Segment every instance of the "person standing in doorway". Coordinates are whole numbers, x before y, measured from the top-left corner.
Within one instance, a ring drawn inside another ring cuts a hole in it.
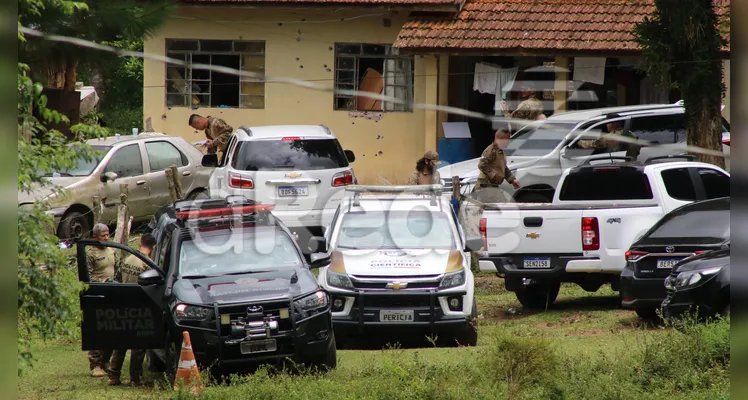
[[[441,184],[440,173],[436,170],[436,166],[439,162],[439,157],[438,153],[432,150],[430,150],[425,152],[424,156],[417,161],[416,168],[410,176],[408,180],[408,185],[422,185]]]
[[[475,186],[472,193],[480,201],[486,203],[508,201],[499,187],[505,181],[513,185],[516,190],[521,187],[520,183],[513,175],[507,164],[506,156],[503,150],[508,146],[510,138],[509,130],[504,129],[500,129],[496,131],[493,143],[484,150],[481,156],[478,166],[480,172]]]
[[[101,246],[87,246],[86,251],[87,263],[90,282],[102,282],[113,281],[115,274],[116,256],[113,248]],[[103,377],[107,375],[106,371],[112,354],[112,350],[93,350],[88,352],[90,370],[93,377]],[[105,242],[110,240],[110,234],[108,226],[101,223],[94,224],[91,234],[93,240]]]
[[[233,127],[229,125],[221,119],[208,116],[209,117],[203,117],[197,114],[192,114],[189,119],[189,125],[196,130],[204,130],[207,140],[205,144],[209,154],[213,154],[219,152],[223,153],[233,131]]]
[[[137,283],[140,274],[148,270],[148,266],[135,255],[131,253],[122,263],[121,267],[118,271],[119,278],[118,281],[122,283]],[[143,364],[145,357],[146,349],[130,349],[130,365],[129,369],[130,377],[130,384],[134,386],[138,386],[142,385]],[[116,349],[112,354],[110,367],[108,371],[109,379],[109,385],[114,386],[122,384],[120,378],[122,366],[128,349]],[[146,256],[150,258],[153,250],[156,245],[156,241],[150,233],[146,233],[141,236],[139,251]]]

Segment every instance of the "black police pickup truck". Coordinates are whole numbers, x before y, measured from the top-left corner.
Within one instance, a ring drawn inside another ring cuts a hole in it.
[[[165,372],[173,382],[181,348],[183,331],[189,332],[196,360],[201,367],[219,367],[212,372],[268,363],[273,364],[288,359],[325,370],[336,367],[336,347],[332,326],[329,296],[318,284],[310,269],[329,264],[329,259],[319,259],[312,265],[307,264],[300,249],[283,223],[271,214],[272,205],[259,205],[242,197],[235,202],[230,198],[178,202],[160,209],[151,222],[157,242],[151,261],[141,253],[129,247],[115,243],[83,240],[77,242],[77,257],[80,280],[88,283],[88,288],[81,294],[80,303],[83,312],[82,335],[82,350],[122,348],[154,349],[153,367]],[[88,246],[105,246],[122,250],[123,256],[134,254],[152,268],[140,275],[137,284],[89,282],[85,253]]]

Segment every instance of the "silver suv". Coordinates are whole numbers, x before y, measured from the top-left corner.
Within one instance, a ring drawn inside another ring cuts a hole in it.
[[[101,221],[113,225],[116,221],[121,184],[127,184],[129,191],[128,202],[130,214],[136,222],[148,220],[160,207],[169,203],[170,198],[165,171],[170,165],[177,165],[183,192],[187,199],[207,198],[207,188],[211,169],[201,166],[202,153],[183,138],[151,133],[137,136],[123,136],[87,140],[88,144],[103,155],[98,159],[87,161],[81,158],[74,167],[61,171],[55,171],[46,175],[51,184],[65,189],[61,196],[55,195],[51,187],[39,188],[31,193],[18,193],[19,208],[31,206],[36,200],[47,199],[51,208],[46,212],[54,216],[55,231],[60,239],[75,239],[88,236],[93,226],[93,197],[98,196],[102,203]]]

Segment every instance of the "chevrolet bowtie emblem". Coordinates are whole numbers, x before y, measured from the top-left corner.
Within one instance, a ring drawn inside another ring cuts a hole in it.
[[[293,179],[297,178],[301,176],[301,173],[297,173],[293,172],[291,173],[289,173],[285,174],[285,177]]]
[[[398,290],[406,288],[408,284],[406,283],[395,282],[391,282],[386,285],[387,290],[388,289]]]
[[[537,239],[540,235],[540,234],[533,232],[526,234],[526,237],[532,239]]]

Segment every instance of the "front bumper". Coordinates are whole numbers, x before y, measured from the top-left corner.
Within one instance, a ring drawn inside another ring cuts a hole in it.
[[[622,307],[630,309],[659,309],[667,294],[664,284],[666,277],[650,278],[635,277],[633,269],[626,268],[622,271],[620,279],[622,302]]]
[[[293,311],[293,300],[283,302],[261,303],[265,315],[279,315],[281,310],[288,309],[288,318],[279,320],[278,329],[266,329],[263,335],[241,340],[244,335],[238,336],[231,334],[231,326],[221,322],[221,315],[228,314],[232,316],[245,312],[249,304],[214,305],[214,318],[211,322],[202,322],[199,326],[183,323],[175,325],[180,335],[182,331],[189,331],[196,360],[200,364],[206,366],[212,365],[223,367],[269,363],[290,359],[296,362],[306,362],[321,358],[335,348],[330,309],[300,320]],[[243,354],[241,343],[265,341],[263,340],[275,340],[276,351]]]
[[[428,330],[432,332],[463,328],[468,321],[469,313],[464,311],[467,294],[467,290],[405,290],[401,291],[389,290],[378,291],[358,289],[354,291],[338,292],[329,292],[333,300],[343,298],[346,302],[343,311],[334,313],[332,318],[335,330],[348,332],[355,331],[362,333],[369,328],[386,328],[390,327],[407,328],[419,328]],[[383,312],[398,312],[396,311],[412,312],[412,321],[381,321]],[[452,298],[458,298],[460,302],[459,309],[454,311],[449,309],[448,302]]]
[[[696,312],[698,318],[704,318],[711,317],[719,313],[721,307],[719,294],[721,289],[721,285],[717,279],[711,279],[698,286],[667,290],[665,298],[661,303],[664,317],[670,320],[680,319],[688,314]]]

